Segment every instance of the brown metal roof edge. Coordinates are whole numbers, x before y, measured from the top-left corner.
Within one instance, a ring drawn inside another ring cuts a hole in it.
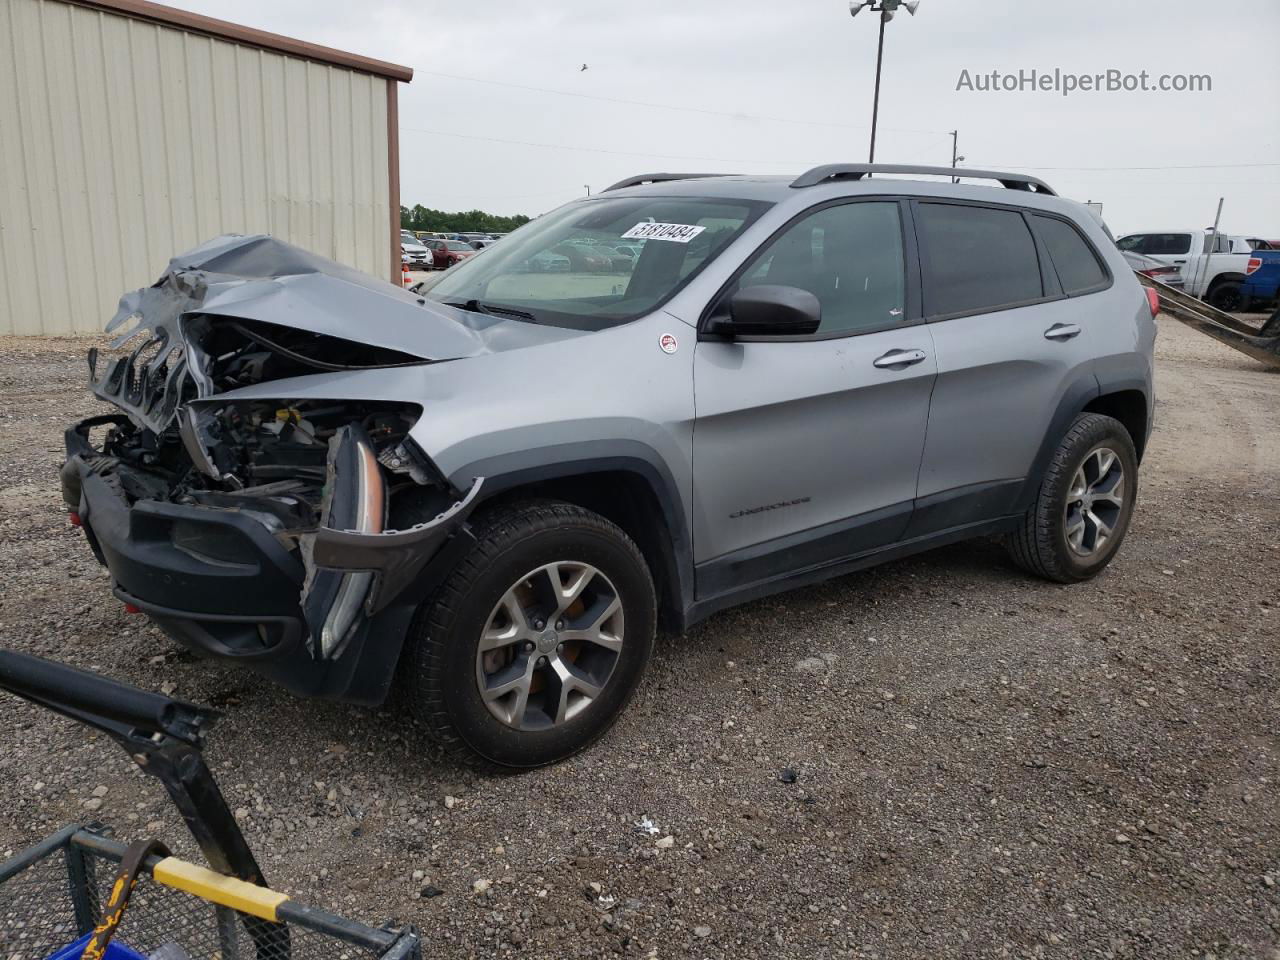
[[[166,25],[230,41],[321,63],[342,67],[407,83],[413,78],[412,68],[323,46],[144,0],[62,0],[77,5],[93,8]]]

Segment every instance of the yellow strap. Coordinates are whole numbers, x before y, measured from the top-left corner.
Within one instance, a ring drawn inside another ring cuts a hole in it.
[[[287,895],[233,877],[229,877],[200,866],[168,856],[154,866],[153,877],[157,882],[256,917],[275,922],[279,905],[289,899]]]

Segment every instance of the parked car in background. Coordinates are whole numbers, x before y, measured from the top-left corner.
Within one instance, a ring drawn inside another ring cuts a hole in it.
[[[1179,267],[1164,263],[1151,257],[1129,251],[1122,251],[1122,255],[1131,268],[1136,272],[1152,278],[1171,287],[1183,290],[1184,282]]]
[[[608,260],[610,272],[621,273],[628,273],[635,267],[635,257],[629,253],[624,253],[612,246],[605,244],[598,244],[593,247],[593,251],[599,256],[603,256]]]
[[[1269,244],[1267,249],[1254,249],[1246,266],[1246,277],[1241,288],[1242,303],[1239,307],[1240,311],[1253,310],[1261,311],[1280,301],[1280,249],[1271,249]]]
[[[595,244],[587,243],[580,240],[569,240],[561,243],[554,247],[550,252],[568,258],[572,271],[583,272],[608,272],[613,268],[610,258],[603,253],[596,251]]]
[[[436,269],[445,269],[475,254],[476,250],[464,241],[451,239],[426,240],[427,246],[434,256],[435,265]]]
[[[434,258],[431,250],[424,245],[414,234],[406,230],[401,230],[402,263],[408,264],[411,269],[432,269]]]
[[[568,257],[546,250],[541,250],[521,262],[520,268],[523,272],[540,273],[568,273],[571,269],[571,262]]]
[[[1204,230],[1175,230],[1167,231],[1133,233],[1120,238],[1116,244],[1122,252],[1138,253],[1180,269],[1186,291],[1220,309],[1230,311],[1240,309],[1243,295],[1242,287],[1251,250],[1247,238]]]

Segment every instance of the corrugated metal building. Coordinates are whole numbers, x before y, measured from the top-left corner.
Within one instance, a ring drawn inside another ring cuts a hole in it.
[[[398,278],[400,268],[397,88],[413,76],[410,69],[138,0],[0,0],[0,333],[50,335],[100,331],[122,293],[154,281],[171,256],[221,233],[267,233],[376,275]]]

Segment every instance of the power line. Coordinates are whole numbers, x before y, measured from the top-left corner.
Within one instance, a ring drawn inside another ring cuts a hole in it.
[[[730,118],[858,130],[868,130],[868,126],[835,122],[722,111],[696,107],[619,98],[551,88],[546,88],[515,83],[425,70],[415,69],[415,75],[422,74],[456,80],[601,102]],[[897,128],[884,128],[899,133],[942,136],[950,134],[945,131]]]

